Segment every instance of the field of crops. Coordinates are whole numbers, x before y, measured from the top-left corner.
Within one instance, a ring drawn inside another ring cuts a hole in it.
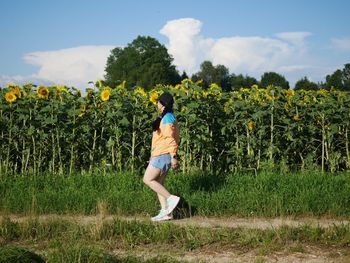
[[[90,171],[94,168],[104,169],[136,171],[143,170],[150,153],[151,123],[157,114],[155,105],[157,97],[166,90],[175,96],[175,112],[180,124],[181,142],[179,155],[181,159],[181,171],[186,172],[193,170],[228,172],[277,168],[284,171],[307,170],[317,169],[333,172],[350,169],[350,93],[335,90],[304,91],[284,90],[273,86],[263,89],[255,85],[246,89],[225,93],[214,83],[207,89],[203,89],[200,82],[194,83],[187,79],[177,86],[157,86],[146,92],[141,86],[129,91],[122,84],[114,88],[104,86],[99,80],[93,89],[87,89],[84,95],[78,90],[64,86],[36,87],[29,84],[22,87],[11,85],[0,89],[0,174],[71,174],[75,172]]]
[[[85,92],[63,86],[10,85],[0,89],[0,263],[16,260],[32,262],[228,262],[239,259],[243,262],[266,262],[282,255],[282,262],[299,262],[299,254],[308,262],[336,262],[348,260],[350,200],[349,189],[350,151],[349,147],[350,123],[350,93],[336,90],[302,91],[286,90],[271,86],[265,89],[254,86],[227,93],[213,83],[208,89],[202,88],[201,82],[194,83],[187,79],[177,86],[156,85],[151,91],[139,87],[128,91],[123,84],[114,88],[106,87],[99,81]],[[181,144],[179,152],[181,171],[171,171],[165,186],[173,193],[181,196],[181,202],[176,210],[174,223],[154,224],[148,218],[157,213],[158,206],[156,195],[142,183],[142,175],[149,158],[153,119],[157,117],[156,100],[164,90],[175,96],[175,112],[180,125]],[[333,225],[309,225],[307,218],[302,225],[276,225],[272,223],[265,229],[255,228],[262,219],[288,217],[313,218],[332,218]],[[220,218],[230,219],[234,216],[253,223],[250,228],[231,227],[218,224]],[[197,217],[214,221],[216,227],[193,226],[182,221]],[[85,222],[90,216],[97,216],[96,222]],[[55,220],[42,219],[53,214],[57,215]],[[22,215],[30,215],[29,219],[17,219]],[[126,220],[128,216],[136,217],[134,221]]]

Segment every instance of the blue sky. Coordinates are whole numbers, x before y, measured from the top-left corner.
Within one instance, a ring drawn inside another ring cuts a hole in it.
[[[88,81],[103,78],[105,63],[111,49],[115,47],[122,47],[133,41],[138,35],[151,36],[157,39],[168,48],[169,53],[174,57],[174,63],[180,72],[184,70],[189,74],[197,72],[201,63],[205,60],[211,60],[214,65],[222,64],[229,68],[230,73],[249,75],[259,79],[264,72],[274,71],[283,75],[292,83],[305,76],[316,82],[324,80],[326,75],[350,62],[350,1],[344,0],[295,0],[291,1],[275,0],[218,0],[214,1],[176,0],[120,1],[62,0],[58,1],[40,0],[1,0],[0,5],[0,31],[2,35],[0,43],[0,87],[10,82],[22,84],[28,81],[38,84],[47,83],[64,84],[84,88]]]

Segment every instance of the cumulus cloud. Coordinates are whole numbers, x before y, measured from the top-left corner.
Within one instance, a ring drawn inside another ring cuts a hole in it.
[[[216,39],[203,37],[200,33],[202,23],[198,20],[191,18],[184,18],[175,20],[168,21],[164,27],[159,32],[169,38],[168,49],[169,53],[174,57],[174,63],[180,71],[185,70],[187,73],[192,74],[198,71],[201,63],[205,60],[211,61],[214,65],[221,64],[229,68],[230,72],[235,73],[243,73],[258,76],[267,71],[277,71],[282,73],[287,72],[298,71],[310,67],[297,59],[302,57],[307,49],[305,39],[312,34],[308,32],[284,32],[276,34],[275,37],[265,37],[255,36],[247,37],[235,36]]]
[[[193,18],[183,18],[169,21],[160,29],[160,33],[168,38],[167,49],[174,59],[174,63],[179,71],[186,71],[189,76],[199,71],[201,63],[205,60],[209,60],[215,65],[220,64],[226,66],[232,74],[247,74],[259,78],[264,72],[273,71],[284,74],[287,78],[301,73],[303,75],[321,70],[307,64],[307,38],[312,34],[308,32],[282,32],[270,37],[252,36],[248,37],[234,36],[215,39],[201,35],[202,22]],[[0,85],[6,81],[19,83],[28,81],[39,85],[47,83],[63,84],[83,89],[87,86],[89,81],[94,81],[103,77],[107,59],[114,46],[106,45],[104,46],[83,46],[51,51],[42,51],[29,53],[24,56],[25,62],[38,67],[38,72],[30,76],[0,76]],[[332,41],[334,47],[341,50],[350,50],[350,38],[334,39]]]
[[[350,51],[350,38],[340,38],[342,39],[337,38],[333,38],[332,40],[331,38],[331,43],[333,48],[340,51]]]
[[[222,64],[234,71],[247,71],[249,72],[267,69],[271,70],[276,68],[281,60],[290,55],[290,49],[287,44],[277,40],[267,38],[255,37],[232,37],[230,38],[222,38],[217,40],[208,51],[208,59],[212,61],[215,64]]]
[[[25,55],[24,60],[28,63],[39,67],[39,71],[31,77],[33,78],[49,80],[57,84],[64,84],[78,87],[82,87],[86,86],[88,82],[103,78],[107,58],[110,54],[110,50],[114,48],[113,46],[81,46],[72,48],[50,51],[33,52]]]
[[[277,37],[296,46],[300,47],[305,45],[305,38],[312,35],[310,32],[282,32],[275,35],[277,36]]]
[[[197,52],[196,45],[198,41],[196,38],[201,29],[202,23],[198,20],[190,18],[177,19],[179,20],[168,21],[164,27],[160,31],[160,33],[168,37],[170,43],[167,45],[168,51],[174,58],[174,64],[190,73],[195,70],[198,63],[196,53]]]
[[[6,87],[7,85],[11,83],[19,85],[23,85],[27,83],[30,83],[38,85],[52,85],[56,83],[46,79],[38,78],[32,75],[11,75],[13,76],[5,75],[0,75],[0,87]]]

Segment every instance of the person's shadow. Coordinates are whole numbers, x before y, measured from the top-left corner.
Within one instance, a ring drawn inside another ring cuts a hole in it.
[[[217,191],[219,189],[224,185],[225,181],[225,177],[214,174],[206,173],[202,173],[204,174],[199,174],[190,180],[189,184],[190,188],[193,192],[199,191],[208,192],[208,193]],[[174,219],[182,219],[191,217],[197,214],[197,208],[187,202],[185,198],[180,195],[180,199],[179,203],[173,213]]]
[[[176,208],[173,212],[173,218],[176,220],[178,220],[191,217],[196,214],[196,208],[188,203],[182,196],[180,196],[180,200]]]

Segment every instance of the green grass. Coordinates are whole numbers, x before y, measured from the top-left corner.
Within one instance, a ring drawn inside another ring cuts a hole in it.
[[[37,219],[29,220],[19,223],[4,218],[0,223],[0,244],[7,253],[1,253],[0,262],[5,262],[4,258],[9,258],[14,254],[8,253],[9,247],[18,254],[23,255],[27,250],[35,248],[37,252],[29,252],[32,257],[44,258],[48,262],[162,262],[167,263],[176,262],[176,255],[189,251],[214,251],[218,248],[225,248],[225,252],[230,250],[241,251],[259,250],[266,255],[275,251],[282,251],[290,246],[289,254],[297,251],[303,253],[305,246],[311,245],[323,249],[331,248],[341,250],[346,250],[350,244],[350,225],[340,225],[323,228],[319,226],[302,225],[297,227],[284,226],[273,229],[221,228],[205,228],[189,226],[178,226],[171,223],[154,224],[148,221],[127,221],[118,219],[98,223],[80,224],[72,221],[56,220],[41,221]],[[130,252],[130,256],[118,257],[112,252],[116,248]],[[137,255],[137,251],[145,247],[149,250],[155,249],[150,259],[150,255]],[[28,249],[12,249],[13,244],[20,244]],[[168,256],[162,257],[160,251],[168,251]],[[155,253],[160,253],[157,258]]]
[[[59,245],[52,247],[51,248],[50,252],[45,252],[46,256],[41,256],[25,248],[13,245],[7,245],[0,247],[0,263],[9,263],[13,262],[28,263],[74,263],[139,263],[178,263],[180,262],[169,257],[161,257],[146,259],[134,256],[126,256],[122,257],[113,255],[107,252],[95,245],[91,245],[78,243],[79,244]]]
[[[38,255],[33,252],[26,249],[14,246],[3,246],[1,247],[0,248],[0,263],[18,262],[25,263],[45,263],[44,259]]]
[[[226,216],[230,215],[245,216],[263,216],[268,217],[297,215],[344,217],[350,217],[350,173],[344,173],[336,175],[310,172],[285,174],[261,173],[256,176],[248,175],[216,175],[204,173],[194,173],[190,174],[174,173],[169,174],[166,185],[171,192],[182,197],[182,202],[179,206],[178,216],[198,215],[209,216]],[[96,214],[102,207],[107,213],[129,215],[141,214],[145,215],[156,213],[159,207],[155,193],[145,186],[142,181],[142,174],[121,173],[111,174],[104,175],[100,174],[70,176],[70,177],[49,175],[37,176],[2,177],[0,184],[0,213],[27,213],[36,214],[59,213]]]

